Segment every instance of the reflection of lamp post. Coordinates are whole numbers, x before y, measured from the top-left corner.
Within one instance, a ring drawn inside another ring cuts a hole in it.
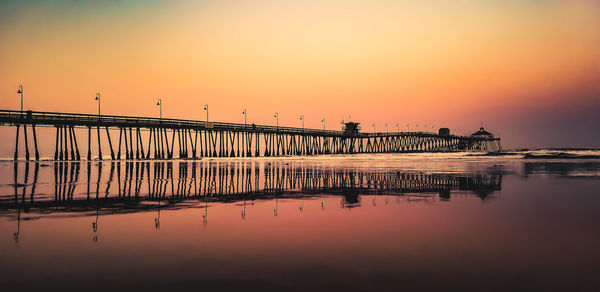
[[[98,240],[98,236],[97,233],[98,229],[98,225],[99,209],[97,208],[96,216],[95,221],[96,222],[92,222],[93,240],[95,242],[99,241]]]
[[[277,111],[274,115],[274,116],[276,119],[276,125],[278,131],[278,115]]]
[[[158,204],[157,216],[158,217],[154,218],[155,224],[155,228],[156,230],[160,230],[160,201],[159,199]]]
[[[209,120],[208,104],[206,104],[204,105],[204,109],[206,112],[206,122],[210,121]]]
[[[304,133],[304,116],[302,115],[300,115],[300,119],[302,122],[302,129]]]
[[[207,224],[207,213],[208,205],[207,207],[207,202],[205,199],[205,208],[204,206],[205,214],[203,216],[203,225],[206,226]]]
[[[325,123],[326,119],[324,118],[323,117],[321,121],[323,125],[323,130],[327,129],[325,127]]]
[[[242,219],[244,219],[245,221],[246,217],[246,201],[244,198],[244,202],[243,209],[241,215]]]
[[[158,98],[157,104],[159,107],[159,116],[161,120],[162,118],[162,99],[160,98]]]
[[[20,232],[21,214],[21,209],[19,208],[18,207],[17,225],[17,231],[13,233],[13,237],[16,243],[18,244],[20,239]]]
[[[23,113],[23,86],[21,85],[19,85],[19,88],[17,93],[20,94],[21,100],[21,116]]]
[[[100,93],[97,93],[95,99],[96,100],[98,101],[98,116],[100,119],[100,108],[101,98]]]

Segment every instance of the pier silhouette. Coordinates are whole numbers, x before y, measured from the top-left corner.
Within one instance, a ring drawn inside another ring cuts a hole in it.
[[[493,151],[502,149],[500,139],[483,129],[471,135],[452,135],[447,128],[441,128],[438,133],[418,131],[394,132],[360,132],[360,124],[352,122],[345,122],[341,131],[278,126],[256,125],[176,119],[64,113],[0,110],[0,125],[16,127],[16,139],[14,160],[19,160],[19,134],[22,127],[25,147],[25,159],[30,160],[28,127],[31,128],[35,160],[40,160],[36,127],[55,127],[56,133],[53,160],[81,160],[84,154],[80,152],[80,148],[75,129],[87,129],[87,160],[92,160],[92,150],[93,131],[97,142],[97,158],[103,160],[102,143],[103,136],[107,140],[111,159],[115,160],[124,158],[134,160],[215,157],[243,157],[375,153],[429,152],[474,150]]]

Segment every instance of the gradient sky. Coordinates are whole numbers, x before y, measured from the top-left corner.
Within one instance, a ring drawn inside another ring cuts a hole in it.
[[[600,1],[489,0],[485,1],[353,1],[349,0],[255,1],[0,1],[0,109],[19,109],[19,98],[16,92],[19,83],[25,86],[25,109],[93,113],[98,109],[94,99],[96,92],[101,91],[103,114],[158,116],[157,98],[162,97],[164,117],[204,119],[203,104],[209,103],[211,120],[243,122],[242,109],[247,107],[249,123],[274,124],[273,112],[279,112],[281,125],[300,126],[299,114],[306,116],[306,127],[321,128],[321,117],[326,117],[328,129],[338,128],[341,118],[362,122],[364,130],[372,131],[371,123],[376,123],[379,131],[387,121],[392,130],[398,122],[403,130],[409,125],[446,126],[459,133],[474,132],[481,124],[502,138],[504,147],[600,147]],[[12,142],[14,133],[4,128],[0,134]]]

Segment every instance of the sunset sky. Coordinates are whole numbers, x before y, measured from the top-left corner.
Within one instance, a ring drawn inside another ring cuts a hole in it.
[[[163,116],[172,118],[205,119],[203,104],[209,104],[211,121],[243,122],[242,110],[247,107],[249,123],[274,124],[273,112],[279,112],[280,125],[300,126],[299,114],[305,115],[307,127],[321,128],[321,118],[325,117],[328,129],[339,129],[339,121],[349,117],[362,123],[364,130],[372,131],[372,122],[382,131],[387,121],[393,130],[398,122],[402,130],[425,126],[448,127],[459,133],[475,132],[481,124],[502,138],[504,147],[600,147],[600,1],[487,0],[425,1],[280,0],[262,1],[152,1],[130,0],[100,1],[0,1],[0,109],[19,109],[19,97],[16,93],[19,83],[24,85],[25,108],[33,110],[96,113],[95,93],[101,92],[103,113],[119,115],[158,116],[157,98],[163,98]],[[14,147],[14,130],[5,127],[0,130],[4,143]]]

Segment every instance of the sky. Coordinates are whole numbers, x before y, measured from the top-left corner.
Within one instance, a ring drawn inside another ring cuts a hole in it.
[[[339,129],[341,119],[361,122],[364,131],[384,130],[387,122],[390,130],[417,129],[447,127],[454,133],[464,134],[476,131],[481,125],[501,138],[505,148],[540,147],[600,147],[600,1],[486,0],[426,1],[278,0],[232,1],[86,1],[2,0],[0,6],[0,109],[19,109],[20,100],[16,92],[21,83],[24,87],[24,107],[31,110],[91,113],[97,112],[96,93],[101,92],[102,113],[116,115],[158,116],[157,98],[162,98],[164,118],[206,119],[204,104],[208,104],[211,121],[243,122],[242,109],[247,108],[249,123],[275,124],[274,112],[279,113],[279,125],[301,126],[300,115],[304,115],[306,127],[322,128],[321,119],[325,117],[327,129]],[[14,146],[14,129],[2,127],[0,134],[5,142],[0,148],[2,154]]]

